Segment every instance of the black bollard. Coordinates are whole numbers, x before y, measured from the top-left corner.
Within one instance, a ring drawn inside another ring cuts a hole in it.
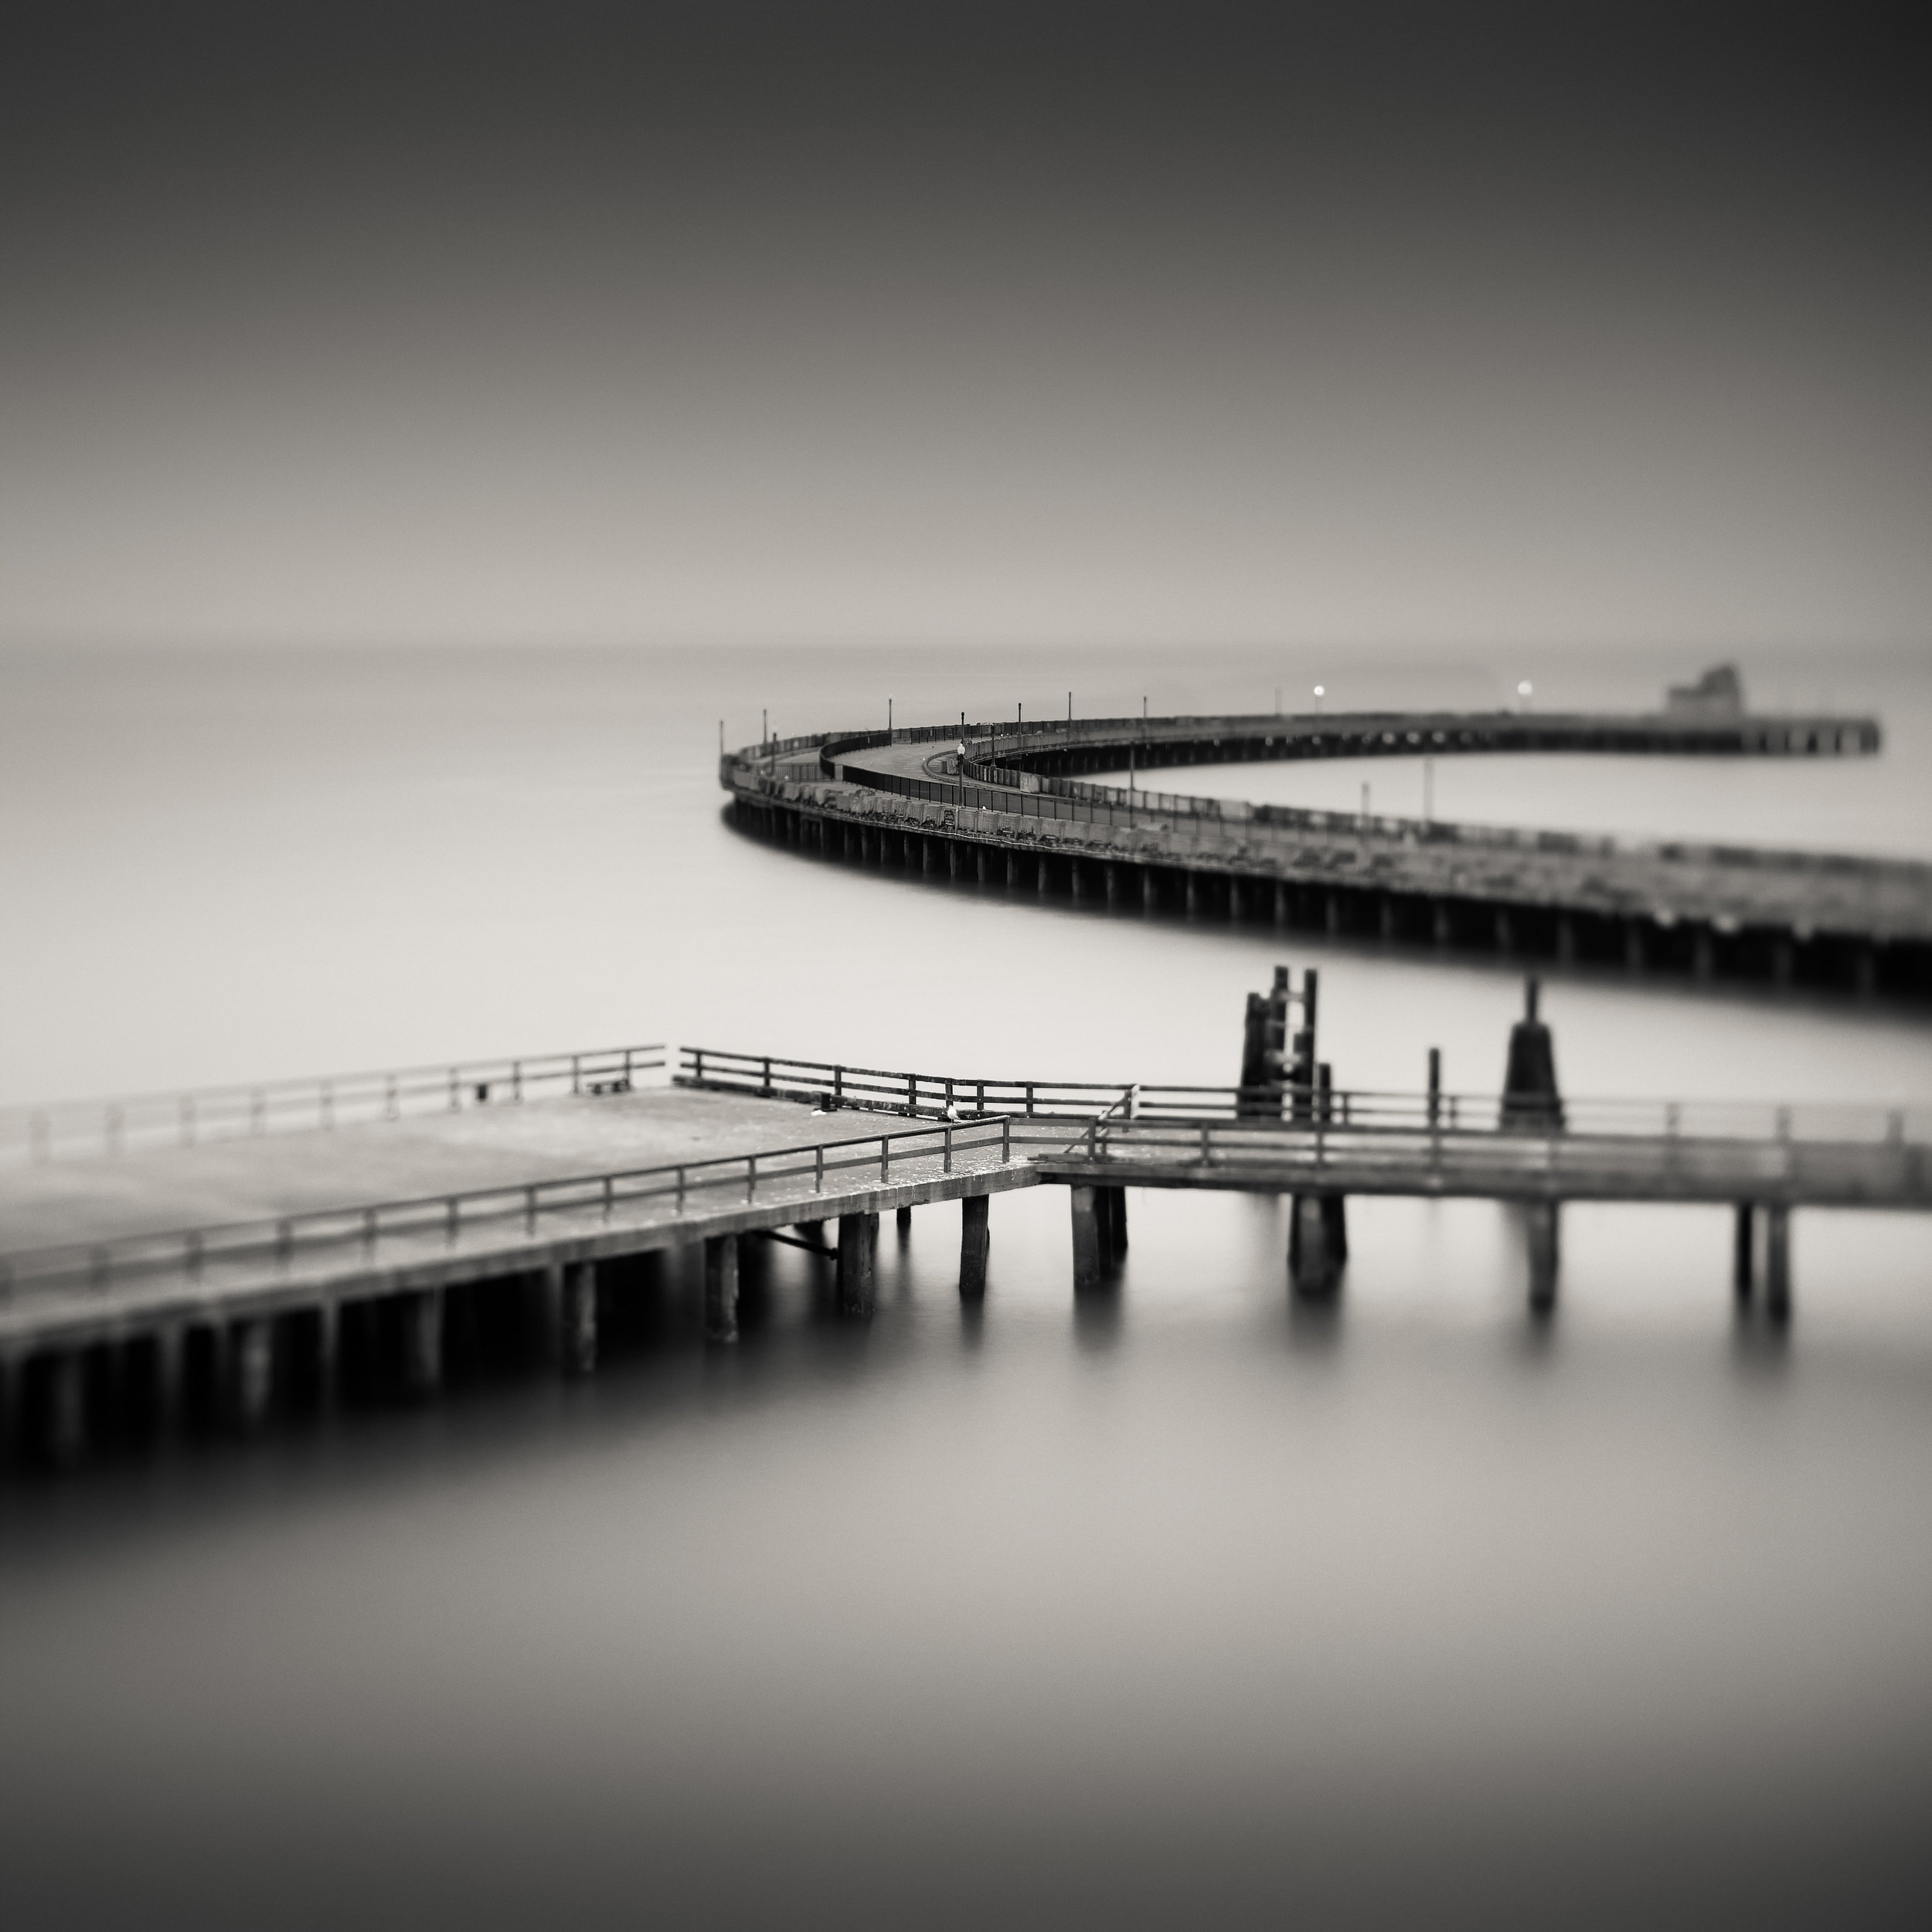
[[[1526,979],[1526,1015],[1511,1029],[1500,1122],[1504,1128],[1554,1131],[1562,1129],[1564,1117],[1554,1064],[1553,1039],[1549,1029],[1538,1017],[1539,987],[1534,976]]]

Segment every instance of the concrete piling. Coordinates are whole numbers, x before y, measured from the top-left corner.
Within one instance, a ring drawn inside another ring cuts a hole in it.
[[[874,1311],[876,1261],[879,1217],[877,1214],[862,1213],[839,1216],[838,1249],[838,1293],[840,1312],[850,1316],[869,1317]]]
[[[708,1342],[721,1345],[733,1344],[739,1336],[740,1270],[739,1237],[735,1233],[706,1239],[703,1244],[706,1338]]]
[[[157,1329],[154,1337],[153,1359],[152,1418],[155,1434],[164,1440],[176,1435],[181,1429],[184,1412],[185,1329],[179,1322],[168,1322]]]
[[[960,1280],[960,1293],[963,1299],[975,1300],[985,1293],[989,1240],[990,1195],[966,1196],[961,1202],[962,1216]]]
[[[896,1214],[896,1233],[902,1246],[909,1238],[912,1226],[913,1210],[910,1206],[903,1206],[897,1209]]]
[[[1747,1304],[1752,1300],[1754,1288],[1755,1233],[1755,1213],[1753,1204],[1747,1202],[1736,1204],[1734,1220],[1733,1283],[1735,1296],[1740,1304]]]
[[[230,1325],[226,1351],[226,1405],[230,1423],[246,1433],[261,1427],[268,1419],[273,1402],[274,1371],[274,1327],[267,1319],[249,1317]]]
[[[1151,912],[1158,909],[1158,886],[1155,867],[1145,865],[1141,869],[1142,904],[1144,912]]]
[[[405,1296],[402,1310],[402,1383],[406,1394],[420,1399],[434,1395],[441,1386],[444,1370],[444,1299],[442,1290],[430,1289]]]
[[[319,1303],[315,1311],[314,1395],[318,1406],[325,1411],[334,1406],[338,1386],[341,1345],[341,1311],[336,1301],[331,1298]]]
[[[599,1342],[597,1263],[586,1260],[566,1264],[563,1270],[560,1315],[561,1369],[566,1375],[574,1377],[591,1375],[597,1366]]]

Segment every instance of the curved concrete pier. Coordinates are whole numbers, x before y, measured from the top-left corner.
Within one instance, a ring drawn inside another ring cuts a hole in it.
[[[1932,866],[1912,862],[1692,842],[1650,842],[1264,806],[1089,782],[1080,772],[1270,759],[1563,750],[1815,758],[1870,754],[1880,743],[1875,720],[1821,716],[1412,714],[1118,719],[821,734],[745,748],[721,760],[721,777],[741,827],[813,853],[971,885],[1060,896],[1118,911],[1158,911],[1571,964],[1922,998],[1932,994]]]

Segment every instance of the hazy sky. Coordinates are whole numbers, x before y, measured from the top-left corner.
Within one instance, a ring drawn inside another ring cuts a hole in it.
[[[1932,597],[1927,137],[1920,66],[1876,9],[1287,7],[643,5],[100,5],[9,8],[0,63],[0,639],[1335,639],[1748,641],[1923,638]]]

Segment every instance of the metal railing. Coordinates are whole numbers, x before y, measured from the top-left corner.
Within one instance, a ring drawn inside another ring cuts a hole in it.
[[[0,1110],[0,1162],[105,1154],[288,1131],[310,1130],[560,1094],[628,1092],[642,1074],[663,1070],[667,1047],[662,1043],[230,1086]]]
[[[82,1286],[97,1291],[158,1276],[201,1284],[225,1268],[269,1269],[277,1279],[303,1266],[351,1253],[358,1264],[371,1268],[434,1259],[484,1235],[497,1244],[570,1232],[594,1232],[623,1216],[629,1225],[651,1219],[654,1206],[681,1219],[696,1205],[716,1213],[785,1199],[791,1203],[864,1191],[859,1182],[883,1187],[924,1164],[944,1177],[975,1158],[979,1168],[1012,1162],[1015,1124],[1002,1116],[950,1122],[757,1151],[457,1191],[28,1250],[0,1257],[0,1301],[25,1289]]]
[[[1656,841],[1284,806],[1111,786],[1059,777],[1001,762],[1002,758],[1053,758],[1074,749],[1117,750],[1122,756],[1201,741],[1229,747],[1240,762],[1257,757],[1412,755],[1498,749],[1631,748],[1660,743],[1670,749],[1776,753],[1876,750],[1879,729],[1870,719],[1755,716],[1727,722],[1645,715],[1364,713],[1285,717],[1122,718],[1020,725],[978,723],[842,734],[780,743],[818,746],[821,770],[886,793],[965,810],[1187,836],[1198,842],[1220,837],[1277,845],[1311,835],[1560,855],[1634,857],[1681,863],[1763,866],[1891,878],[1904,885],[1922,885],[1928,869],[1910,861],[1692,841]],[[919,777],[848,762],[846,754],[890,744],[964,741],[968,748],[953,778]]]
[[[925,1115],[1001,1111],[1020,1119],[1097,1119],[1131,1099],[1134,1120],[1236,1120],[1267,1127],[1270,1106],[1290,1127],[1297,1090],[1125,1082],[1056,1081],[895,1070],[701,1047],[681,1047],[675,1083],[811,1103],[825,1108],[857,1107]],[[1893,1104],[1564,1097],[1564,1126],[1573,1134],[1662,1138],[1813,1141],[1840,1144],[1932,1144],[1932,1103]],[[1301,1094],[1305,1107],[1325,1099],[1329,1124],[1367,1131],[1434,1129],[1449,1133],[1492,1134],[1522,1131],[1520,1121],[1506,1118],[1502,1097],[1491,1094],[1334,1088],[1325,1097]]]
[[[1352,1127],[1318,1118],[1292,1127],[1216,1121],[1094,1121],[1074,1142],[1044,1158],[1046,1168],[1123,1162],[1247,1179],[1272,1176],[1281,1186],[1356,1191],[1436,1192],[1590,1198],[1780,1199],[1911,1208],[1932,1206],[1932,1148],[1923,1141],[1675,1136],[1522,1128],[1475,1131],[1451,1128]]]

